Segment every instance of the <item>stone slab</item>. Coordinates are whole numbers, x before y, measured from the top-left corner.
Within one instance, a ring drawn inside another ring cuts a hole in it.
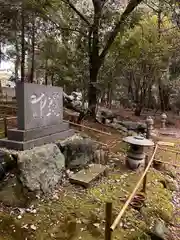
[[[63,92],[62,88],[42,85],[37,84],[27,83],[18,82],[16,88],[16,96],[18,109],[17,110],[18,130],[25,130],[48,126],[49,125],[55,125],[61,123],[63,120]]]
[[[59,132],[68,130],[69,128],[69,124],[64,122],[56,125],[52,125],[47,127],[43,127],[34,129],[24,130],[13,129],[9,129],[7,133],[8,140],[23,141],[27,141],[39,138],[52,134]]]
[[[88,169],[84,169],[74,174],[70,177],[70,182],[73,183],[81,185],[87,188],[88,187],[89,187],[92,182],[92,181],[96,180],[99,176],[105,173],[107,169],[107,167],[100,164],[91,164]]]
[[[21,151],[31,149],[37,146],[39,146],[50,143],[55,142],[61,140],[63,140],[73,135],[74,134],[74,130],[73,129],[69,129],[69,130],[64,131],[50,135],[43,137],[39,138],[24,142],[22,141],[18,141],[8,140],[7,138],[1,139],[0,140],[0,147],[4,147],[8,149],[12,149]]]

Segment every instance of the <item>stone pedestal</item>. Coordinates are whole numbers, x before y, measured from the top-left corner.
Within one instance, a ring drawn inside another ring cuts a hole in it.
[[[17,129],[12,129],[8,130],[7,134],[7,138],[0,140],[0,147],[5,147],[5,148],[23,151],[38,146],[46,144],[55,142],[59,140],[63,140],[68,137],[72,136],[74,134],[74,130],[70,129],[68,123],[63,122],[63,93],[62,88],[58,87],[47,86],[35,84],[25,83],[17,83],[16,91],[17,105],[18,109],[17,114]]]
[[[140,165],[144,163],[145,157],[144,147],[142,146],[135,145],[131,145],[129,150],[127,154],[127,158],[128,164],[129,167],[134,170],[135,169],[137,169]]]
[[[8,130],[8,138],[0,139],[0,147],[4,147],[10,149],[19,150],[21,151],[33,148],[34,147],[39,146],[50,143],[55,142],[59,140],[63,140],[73,135],[74,134],[74,130],[73,129],[69,129],[69,124],[67,123],[61,123],[63,124],[48,126],[50,127],[44,127],[28,130],[24,130],[12,129]]]

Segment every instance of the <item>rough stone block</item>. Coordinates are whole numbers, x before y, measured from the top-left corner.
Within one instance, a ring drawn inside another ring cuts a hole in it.
[[[63,141],[57,143],[57,144],[64,155],[65,156],[66,164],[66,168],[73,169],[78,169],[82,168],[88,164],[92,163],[94,160],[94,154],[97,149],[99,145],[92,140],[88,138],[85,138],[80,135],[76,134],[78,135],[73,135],[73,136]]]
[[[39,192],[44,194],[53,192],[54,189],[58,182],[62,179],[64,166],[65,166],[65,161],[64,156],[60,151],[56,144],[48,144],[40,147],[36,147],[33,149],[21,152],[18,155],[17,161],[19,169],[20,172],[19,177],[23,185],[31,191],[35,192]]]
[[[70,178],[70,182],[73,183],[81,185],[85,187],[89,187],[92,182],[92,181],[96,180],[96,179],[107,171],[107,167],[100,164],[91,164],[88,169],[84,169],[80,171],[75,174],[73,174]]]
[[[59,132],[64,131],[69,129],[69,124],[64,122],[57,125],[50,125],[52,126],[38,128],[26,130],[10,129],[8,130],[7,135],[7,136],[9,140],[22,141],[27,141],[39,138],[53,134]]]

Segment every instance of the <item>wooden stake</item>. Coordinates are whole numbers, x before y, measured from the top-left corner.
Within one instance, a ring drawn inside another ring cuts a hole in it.
[[[147,172],[145,176],[144,175],[143,184],[143,190],[141,190],[145,193],[146,193],[146,189],[147,177]],[[144,171],[145,171],[148,165],[148,155],[147,154],[145,158],[145,162]]]
[[[105,240],[111,240],[111,237],[112,233],[110,227],[111,227],[112,219],[112,202],[107,202],[106,205],[106,219],[105,234]]]

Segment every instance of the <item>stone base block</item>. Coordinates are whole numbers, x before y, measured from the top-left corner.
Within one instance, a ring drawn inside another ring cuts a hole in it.
[[[58,132],[65,131],[69,129],[69,124],[64,122],[56,125],[53,125],[45,127],[38,128],[26,130],[10,129],[8,130],[7,135],[8,140],[18,141],[20,142],[24,142],[29,141],[35,139],[42,138],[42,137],[57,133]]]
[[[140,166],[144,164],[144,159],[138,160],[133,158],[127,157],[127,166],[132,170],[137,170]]]
[[[74,134],[74,130],[72,129],[68,129],[70,130],[63,131],[49,135],[38,138],[32,140],[26,141],[22,141],[8,140],[7,138],[1,139],[0,140],[0,147],[4,147],[10,149],[18,150],[21,151],[33,148],[37,146],[39,146],[50,143],[55,142],[59,140],[63,140],[73,135]]]

